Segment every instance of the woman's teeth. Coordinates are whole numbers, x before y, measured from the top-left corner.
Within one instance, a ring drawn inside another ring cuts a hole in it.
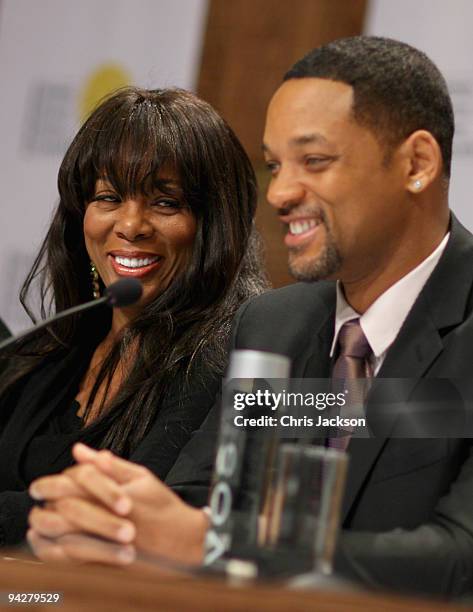
[[[319,224],[317,220],[311,219],[310,220],[298,221],[293,221],[289,223],[289,229],[291,234],[298,235],[306,232],[315,227]]]
[[[147,266],[159,260],[159,256],[150,257],[144,258],[131,258],[116,256],[114,256],[115,261],[120,265],[130,268],[139,268]]]

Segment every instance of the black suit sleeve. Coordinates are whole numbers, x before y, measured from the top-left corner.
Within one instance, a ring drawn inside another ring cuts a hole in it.
[[[379,533],[342,530],[335,560],[335,570],[346,577],[376,587],[449,596],[457,596],[473,592],[473,449],[470,449],[470,455],[464,463],[460,472],[447,494],[440,499],[435,509],[431,520],[412,529],[396,529]]]
[[[202,454],[205,458],[209,455],[207,451],[211,449],[212,440],[208,440],[205,434],[206,441],[200,440],[200,447],[196,448],[196,457],[191,457],[190,464],[185,468],[189,454],[193,456],[194,437],[209,413],[215,397],[219,382],[216,378],[210,387],[193,392],[166,406],[158,416],[149,432],[130,457],[129,460],[145,466],[161,479],[167,482],[179,470],[183,478],[191,480],[196,471],[196,462]]]
[[[168,474],[165,481],[183,500],[195,507],[202,507],[207,503],[213,470],[220,417],[220,395],[217,395],[217,399],[203,424],[191,437]]]
[[[185,393],[181,388],[169,391],[166,402],[149,432],[134,453],[130,456],[130,460],[143,465],[149,469],[169,486],[186,501],[195,506],[205,505],[207,498],[213,466],[216,431],[215,421],[218,417],[219,405],[215,401],[221,385],[220,376],[208,372],[202,364]]]

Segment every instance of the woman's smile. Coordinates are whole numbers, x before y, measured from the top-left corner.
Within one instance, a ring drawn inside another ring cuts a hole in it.
[[[109,258],[114,271],[120,276],[130,276],[140,278],[149,274],[161,267],[164,262],[164,256],[138,251],[129,251],[121,250],[109,253]]]

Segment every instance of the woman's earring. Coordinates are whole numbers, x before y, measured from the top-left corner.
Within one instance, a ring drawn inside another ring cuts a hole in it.
[[[92,291],[94,299],[96,299],[100,298],[100,292],[99,275],[96,268],[94,263],[91,260],[90,265],[90,271],[92,282]]]

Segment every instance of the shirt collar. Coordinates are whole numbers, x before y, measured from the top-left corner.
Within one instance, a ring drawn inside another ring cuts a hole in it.
[[[380,357],[394,341],[399,332],[404,321],[421,291],[437,264],[447,244],[450,234],[448,232],[441,242],[433,252],[415,268],[389,288],[372,304],[364,314],[360,316],[346,301],[340,282],[337,282],[335,329],[330,355],[333,356],[337,345],[338,335],[343,324],[355,318],[359,318],[361,327],[376,358]]]

